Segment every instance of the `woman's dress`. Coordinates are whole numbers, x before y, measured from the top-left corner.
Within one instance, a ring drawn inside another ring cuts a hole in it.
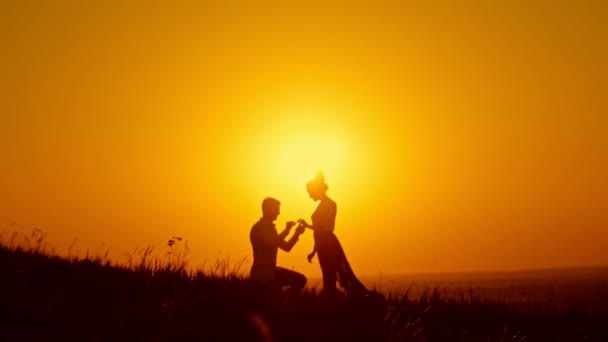
[[[324,288],[329,291],[336,290],[336,279],[340,285],[349,295],[356,294],[363,294],[368,292],[364,285],[358,280],[349,264],[342,247],[338,239],[334,233],[334,229],[336,213],[336,203],[330,200],[323,200],[316,209],[311,218],[314,229],[314,235],[315,245],[323,275]]]

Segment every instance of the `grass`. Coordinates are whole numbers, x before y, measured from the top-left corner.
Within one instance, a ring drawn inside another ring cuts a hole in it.
[[[502,298],[478,298],[472,290],[464,289],[451,294],[438,287],[425,289],[414,297],[409,293],[385,293],[386,301],[370,297],[360,298],[326,298],[314,289],[308,289],[295,296],[258,288],[244,276],[243,262],[231,263],[229,259],[219,260],[198,270],[191,270],[187,242],[176,236],[169,239],[165,258],[151,258],[153,247],[135,249],[125,265],[108,261],[107,251],[99,250],[81,257],[73,253],[60,258],[45,241],[43,232],[36,230],[31,234],[4,233],[0,239],[0,340],[129,340],[142,341],[189,340],[216,341],[599,341],[608,340],[608,311],[606,305],[586,306],[568,305],[560,302],[512,301]]]

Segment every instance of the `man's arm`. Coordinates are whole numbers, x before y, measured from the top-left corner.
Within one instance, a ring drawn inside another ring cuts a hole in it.
[[[287,241],[283,240],[279,240],[279,248],[287,252],[289,252],[297,242],[299,238],[299,235],[295,234]]]
[[[298,227],[292,237],[287,241],[285,241],[285,237],[288,235],[291,228],[296,223],[290,220],[287,225],[284,231],[280,234],[279,238],[278,247],[287,252],[289,252],[298,241],[300,235],[304,232],[305,228],[301,226]]]
[[[284,241],[287,237],[289,234],[291,229],[295,224],[295,222],[293,221],[288,221],[284,230],[278,235],[279,243],[280,245],[280,241]]]

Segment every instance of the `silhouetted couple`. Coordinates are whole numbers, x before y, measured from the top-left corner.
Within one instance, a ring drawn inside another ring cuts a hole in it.
[[[251,278],[262,283],[275,286],[288,286],[294,291],[299,291],[306,285],[306,277],[297,272],[276,266],[278,247],[289,252],[307,228],[314,230],[314,249],[308,256],[309,263],[317,254],[323,275],[323,292],[329,295],[339,294],[336,285],[338,281],[348,296],[369,294],[369,292],[361,282],[357,279],[348,262],[342,247],[334,232],[335,221],[337,210],[336,204],[327,194],[328,187],[324,180],[324,176],[320,173],[305,185],[310,198],[320,202],[311,217],[311,224],[302,219],[298,220],[298,226],[290,239],[286,240],[296,222],[288,221],[284,230],[279,234],[274,224],[280,212],[280,202],[273,198],[265,198],[262,204],[263,217],[253,225],[250,234],[250,239],[253,249],[254,258],[251,270]]]

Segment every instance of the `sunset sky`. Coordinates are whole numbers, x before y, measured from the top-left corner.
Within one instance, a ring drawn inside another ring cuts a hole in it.
[[[231,1],[175,3],[20,1],[0,4],[0,36],[3,41],[0,126],[0,231],[41,229],[60,254],[73,242],[81,253],[107,247],[113,260],[124,260],[125,253],[153,244],[162,256],[168,239],[177,235],[189,241],[193,266],[225,257],[252,260],[249,230],[261,215],[260,201],[269,195],[283,202],[277,225],[280,230],[289,219],[309,218],[316,205],[307,195],[304,184],[319,170],[324,171],[330,195],[338,204],[336,233],[356,274],[503,270],[608,264],[608,5],[603,1],[399,1],[389,2]],[[279,264],[315,277],[320,275],[319,263],[308,264],[306,258],[314,242],[308,231],[290,254],[279,252]]]

